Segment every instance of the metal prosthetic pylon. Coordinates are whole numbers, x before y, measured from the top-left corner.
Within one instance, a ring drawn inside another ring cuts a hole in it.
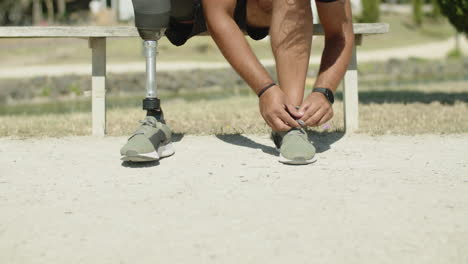
[[[146,62],[146,97],[143,101],[143,109],[147,111],[147,116],[155,116],[158,120],[163,121],[163,117],[160,102],[157,84],[156,71],[156,62],[158,41],[154,40],[145,40],[143,44]]]

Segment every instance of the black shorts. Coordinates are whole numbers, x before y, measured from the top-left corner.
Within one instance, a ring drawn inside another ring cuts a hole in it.
[[[193,0],[193,14],[191,17],[185,8],[184,12],[176,11],[177,15],[171,17],[170,24],[166,32],[166,36],[174,45],[179,46],[185,44],[187,40],[196,35],[198,35],[207,31],[206,21],[204,16],[203,7],[201,0]],[[252,39],[259,40],[265,38],[269,33],[269,28],[261,28],[251,27],[247,25],[247,18],[246,14],[247,8],[247,0],[238,0],[235,9],[234,18],[240,29],[246,32]],[[180,23],[180,21],[186,20],[187,17],[194,22],[192,23]]]
[[[203,7],[201,0],[172,0],[173,9],[169,27],[166,31],[167,38],[176,46],[180,46],[186,43],[188,39],[196,35],[198,35],[207,31],[206,21],[204,16]],[[269,28],[262,28],[252,27],[247,24],[247,0],[237,0],[237,2],[234,14],[234,18],[240,29],[247,33],[252,39],[257,40],[265,38],[269,33]],[[338,0],[315,0],[321,2],[333,2]],[[193,23],[182,23],[179,21],[188,21],[186,20],[193,21]]]

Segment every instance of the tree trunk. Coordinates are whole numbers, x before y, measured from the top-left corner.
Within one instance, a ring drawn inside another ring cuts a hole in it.
[[[42,10],[42,0],[33,0],[33,6],[32,11],[33,23],[34,25],[38,25],[43,19]]]
[[[61,19],[62,18],[65,16],[66,10],[66,4],[65,0],[57,0],[58,15]]]
[[[45,0],[47,10],[48,18],[48,24],[53,24],[54,22],[54,9],[53,0]]]
[[[439,4],[437,0],[432,0],[432,15],[435,19],[439,19],[441,15],[441,10]]]
[[[458,32],[456,32],[455,35],[455,49],[458,53],[459,52],[461,51],[460,42],[460,35],[462,35]]]
[[[422,24],[423,12],[422,8],[423,2],[422,0],[414,0],[412,1],[413,9],[413,21],[416,26],[420,27]]]

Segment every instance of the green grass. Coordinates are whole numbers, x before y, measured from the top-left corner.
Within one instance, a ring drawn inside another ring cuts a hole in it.
[[[16,66],[33,64],[37,65],[60,64],[89,63],[91,52],[86,41],[78,39],[0,39],[0,56],[2,59],[0,62],[0,67]],[[188,44],[181,47],[175,47],[165,38],[159,41],[159,61],[226,61],[211,38],[206,36],[192,38]],[[108,39],[107,52],[108,62],[110,63],[143,61],[143,57],[141,40],[138,38],[114,38]],[[253,48],[260,58],[272,58],[271,49],[268,42],[262,41],[261,42],[249,40]]]
[[[70,114],[84,112],[89,112],[91,108],[91,98],[86,96],[72,96],[62,99],[49,99],[42,97],[35,102],[27,101],[28,102],[21,101],[9,104],[0,104],[0,116],[39,116],[53,114]],[[160,92],[160,97],[167,101],[182,100],[188,103],[192,102],[196,104],[201,101],[210,101],[223,100],[232,97],[245,97],[251,94],[250,90],[245,87],[235,89],[222,89],[211,88],[201,92],[198,88],[196,92],[185,91],[177,93],[165,91]],[[106,107],[109,110],[124,108],[140,108],[142,99],[141,95],[129,94],[125,95],[107,95]]]
[[[6,67],[35,64],[41,65],[46,64],[60,64],[89,63],[90,55],[87,40],[79,39],[0,39],[0,67]],[[410,18],[399,15],[387,14],[382,16],[382,22],[390,24],[390,33],[382,35],[365,37],[361,50],[373,50],[383,48],[391,48],[443,40],[454,35],[454,31],[447,21],[434,22],[428,19],[420,29],[411,25]],[[195,37],[182,47],[173,47],[166,38],[160,41],[160,61],[225,61],[210,37]],[[109,63],[116,62],[142,61],[141,41],[137,38],[108,39],[108,59]],[[272,58],[271,48],[268,41],[258,41],[248,40],[255,52],[261,59]],[[323,38],[317,38],[313,44],[313,54],[319,54],[323,48]]]
[[[412,24],[410,16],[399,15],[395,14],[387,14],[382,16],[382,22],[390,24],[390,33],[386,34],[370,36],[364,38],[361,50],[371,50],[387,48],[391,48],[405,46],[428,43],[431,42],[444,40],[449,38],[455,36],[455,31],[451,25],[444,18],[437,21],[427,18],[425,20],[421,28],[417,28]]]

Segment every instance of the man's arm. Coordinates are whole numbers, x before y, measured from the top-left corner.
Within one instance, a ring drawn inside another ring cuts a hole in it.
[[[313,27],[313,20],[310,0],[274,0],[272,4],[273,10],[270,31],[272,51],[275,57],[277,73],[281,88],[289,97],[295,106],[299,106],[303,103],[304,97],[305,84],[308,70],[312,43]]]
[[[325,47],[322,56],[321,64],[315,87],[327,88],[335,92],[339,84],[343,78],[351,58],[354,41],[354,36],[350,0],[340,0],[333,2],[317,2],[317,7],[322,26],[323,26],[325,35]],[[304,111],[303,121],[309,126],[318,126],[330,120],[333,116],[333,109],[323,94],[319,93],[311,93],[306,99],[301,107],[300,111]]]
[[[273,82],[272,79],[256,57],[245,38],[243,33],[234,20],[233,16],[236,4],[236,0],[203,0],[203,4],[208,30],[224,56],[233,67],[255,92],[257,95],[263,87]],[[278,87],[273,87],[264,94],[260,103],[261,113],[268,125],[275,130],[288,130],[299,125],[287,112],[297,113],[293,106],[288,102],[287,98]]]

